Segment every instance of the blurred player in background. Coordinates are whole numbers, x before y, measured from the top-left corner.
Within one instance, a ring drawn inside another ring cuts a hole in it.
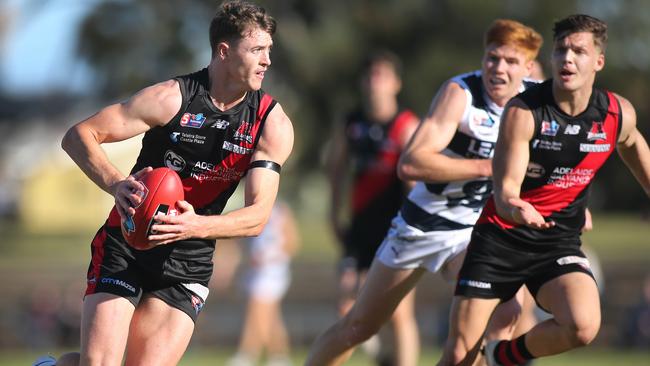
[[[365,283],[354,306],[347,315],[318,338],[312,347],[307,361],[307,365],[331,365],[343,363],[349,356],[353,348],[376,333],[391,315],[402,299],[407,296],[426,272],[439,273],[448,281],[454,280],[463,260],[473,227],[491,190],[491,159],[498,132],[501,113],[508,100],[534,83],[525,79],[532,71],[534,62],[542,43],[542,38],[536,31],[518,22],[510,20],[496,20],[487,31],[484,40],[484,53],[481,70],[457,76],[445,83],[434,98],[429,113],[415,134],[401,158],[399,166],[400,176],[404,179],[418,181],[401,208],[372,265]],[[511,336],[519,311],[518,302],[512,301],[502,307],[489,330],[489,337],[499,338]]]
[[[337,126],[332,142],[328,165],[331,194],[330,219],[336,237],[343,248],[339,271],[340,300],[339,311],[341,316],[347,313],[354,301],[358,290],[365,277],[377,250],[390,226],[390,222],[398,210],[408,189],[407,185],[398,178],[396,170],[399,157],[417,126],[419,120],[414,113],[399,106],[398,95],[402,87],[401,74],[401,61],[392,52],[378,51],[369,55],[363,66],[361,81],[362,105],[347,116],[343,125]],[[417,359],[419,337],[414,314],[414,292],[405,298],[393,317],[394,349],[397,364],[413,364],[410,360]],[[344,216],[342,207],[347,206],[346,197],[351,199],[349,215]],[[349,197],[347,187],[351,179],[352,183]]]
[[[264,354],[267,366],[291,366],[290,353],[290,339],[282,315],[281,302],[289,287],[291,279],[290,261],[297,251],[300,244],[296,222],[290,207],[284,203],[277,202],[265,227],[260,235],[234,244],[247,253],[247,269],[245,275],[245,285],[248,298],[244,322],[237,354],[227,362],[226,366],[253,366]]]
[[[212,52],[209,65],[200,71],[168,80],[143,89],[124,102],[113,104],[69,129],[62,142],[63,148],[92,181],[115,198],[115,207],[91,243],[92,257],[88,272],[81,324],[81,354],[67,354],[58,361],[57,365],[120,365],[124,360],[127,365],[176,365],[185,352],[194,330],[194,324],[207,298],[215,239],[258,235],[269,218],[278,190],[280,167],[288,157],[293,145],[293,129],[290,121],[278,103],[260,89],[270,63],[270,55],[276,23],[261,7],[250,3],[236,1],[222,4],[212,20],[209,33]],[[134,213],[142,198],[136,193],[144,189],[138,179],[144,173],[162,165],[175,170],[183,180],[186,200],[178,202],[179,216],[157,216],[149,238],[156,246],[143,252],[128,246],[121,233],[121,222]],[[131,174],[126,176],[114,167],[102,149],[101,144],[125,140],[144,133],[141,150]],[[246,173],[245,207],[221,215],[227,201]]]

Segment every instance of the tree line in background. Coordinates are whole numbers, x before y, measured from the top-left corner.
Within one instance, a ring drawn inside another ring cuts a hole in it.
[[[559,1],[537,0],[345,0],[258,0],[278,21],[271,67],[264,88],[281,102],[294,122],[297,137],[291,171],[302,174],[321,169],[320,158],[332,126],[346,110],[358,102],[358,71],[365,54],[377,48],[390,49],[402,58],[404,65],[404,84],[401,101],[423,116],[434,93],[445,80],[454,75],[479,68],[482,54],[482,33],[495,18],[512,18],[532,26],[544,36],[545,42],[539,58],[548,75],[553,22],[572,13],[586,13],[608,21],[610,40],[606,56],[607,64],[596,83],[626,97],[636,106],[640,130],[650,140],[648,95],[650,91],[650,1],[571,0]],[[197,0],[190,2],[146,0],[116,1],[99,1],[82,23],[79,31],[78,54],[92,66],[96,76],[91,92],[109,102],[128,95],[145,86],[208,65],[210,55],[207,26],[220,1]],[[619,159],[611,159],[598,179],[593,202],[602,208],[648,210],[643,191],[634,184]],[[285,185],[297,184],[297,179],[289,179]]]

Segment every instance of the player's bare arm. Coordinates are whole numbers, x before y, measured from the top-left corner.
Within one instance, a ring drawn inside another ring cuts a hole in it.
[[[88,177],[102,189],[115,197],[116,205],[120,216],[124,217],[128,214],[135,214],[132,204],[137,204],[141,198],[133,193],[142,188],[136,181],[138,175],[147,170],[139,172],[133,176],[126,177],[111,163],[100,145],[106,143],[122,141],[143,133],[151,128],[168,123],[181,107],[181,94],[177,81],[170,80],[143,89],[126,101],[107,106],[94,115],[78,123],[69,129],[62,140],[62,147]]]
[[[448,81],[441,89],[434,99],[427,116],[418,128],[400,159],[398,167],[398,173],[401,179],[428,182],[445,182],[491,176],[491,170],[490,161],[486,159],[464,159],[448,157],[441,153],[451,141],[464,114],[467,101],[467,97],[464,90],[455,82]]]
[[[348,173],[348,169],[349,155],[347,139],[344,132],[343,124],[341,123],[336,128],[331,141],[330,152],[328,156],[327,167],[327,174],[331,192],[330,196],[330,200],[329,216],[331,225],[335,235],[339,238],[339,242],[343,242],[344,230],[341,225],[340,219],[340,215],[345,188],[345,177]]]
[[[621,105],[622,111],[622,128],[617,147],[618,153],[645,191],[648,196],[650,196],[650,149],[647,142],[636,126],[636,113],[634,108],[628,100],[617,95]]]
[[[534,120],[531,110],[520,100],[516,98],[509,103],[504,112],[499,131],[493,162],[494,184],[494,195],[497,212],[504,219],[521,224],[540,229],[552,227],[554,222],[546,222],[543,216],[529,203],[520,198],[521,186],[523,182],[529,161],[529,144],[534,134]]]
[[[261,232],[269,217],[279,188],[280,174],[272,169],[262,168],[253,168],[248,171],[245,182],[245,207],[220,215],[205,216],[196,214],[192,206],[188,202],[180,201],[179,206],[181,214],[177,216],[156,216],[157,224],[151,228],[158,234],[148,237],[152,241],[156,241],[158,245],[171,243],[180,240],[192,238],[212,239],[257,236]],[[287,159],[292,149],[294,137],[292,124],[278,103],[268,116],[259,142],[255,151],[252,156],[251,162],[262,160],[272,161],[282,166]]]

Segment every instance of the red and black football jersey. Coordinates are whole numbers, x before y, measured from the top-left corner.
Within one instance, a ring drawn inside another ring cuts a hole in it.
[[[179,112],[164,126],[153,128],[144,134],[141,149],[132,173],[148,166],[155,168],[165,166],[177,172],[182,180],[185,198],[194,208],[197,213],[203,215],[216,215],[222,212],[227,201],[248,169],[252,155],[258,143],[268,115],[276,103],[273,98],[261,91],[248,92],[243,101],[227,111],[221,111],[215,107],[209,94],[210,81],[207,68],[194,73],[177,77],[182,96],[182,103]],[[131,279],[146,292],[167,288],[179,283],[197,285],[206,291],[213,269],[214,240],[192,238],[165,245],[160,245],[148,250],[137,250],[129,246],[121,235],[119,213],[113,208],[105,224],[98,232],[92,242],[92,258],[88,271],[88,293],[95,293],[97,281],[114,281],[118,277]]]
[[[249,92],[241,103],[226,111],[221,111],[215,107],[209,94],[209,80],[207,68],[194,73],[177,77],[182,95],[182,104],[178,113],[164,126],[153,128],[144,134],[142,147],[132,172],[136,172],[147,166],[155,168],[165,166],[177,172],[182,180],[185,193],[185,200],[192,204],[196,213],[203,215],[216,215],[222,212],[228,200],[247,171],[253,153],[261,136],[266,119],[276,102],[273,98],[261,90]],[[161,251],[163,257],[170,256],[174,258],[192,258],[196,261],[203,260],[207,263],[211,261],[214,244],[213,240],[192,239],[159,247],[146,251],[150,257]],[[115,236],[119,236],[120,216],[114,207],[105,225]]]
[[[520,197],[531,204],[548,220],[553,220],[557,226],[546,230],[538,230],[508,222],[497,215],[493,198],[489,199],[477,224],[491,223],[516,240],[535,245],[560,242],[564,240],[575,242],[579,240],[579,235],[585,221],[585,211],[591,183],[595,175],[615,149],[620,131],[622,118],[621,109],[618,99],[610,92],[594,88],[587,109],[576,116],[570,116],[561,111],[555,102],[552,93],[552,79],[547,81],[522,93],[518,96],[530,109],[534,115],[535,132],[529,146],[529,162],[525,178],[522,184]]]
[[[360,214],[366,210],[377,211],[377,207],[372,207],[375,201],[394,202],[390,216],[392,217],[397,211],[404,195],[402,184],[397,175],[396,169],[401,151],[400,137],[407,125],[416,116],[409,110],[401,110],[386,124],[372,122],[361,110],[347,116],[345,132],[353,166],[354,181],[352,191],[352,208],[353,214]]]
[[[131,172],[133,173],[147,166],[155,168],[165,166],[177,172],[181,178],[185,192],[185,200],[192,204],[196,212],[203,215],[220,214],[248,168],[252,154],[262,133],[266,117],[276,103],[274,99],[261,90],[248,93],[243,101],[236,106],[226,111],[221,111],[215,107],[209,94],[209,81],[207,68],[197,72],[175,78],[179,83],[182,94],[182,105],[176,116],[165,126],[153,128],[144,135],[141,151]],[[114,210],[108,223],[119,227],[119,217]]]
[[[354,176],[351,191],[351,209],[352,213],[344,244],[347,256],[356,257],[358,269],[368,269],[375,253],[388,230],[392,219],[397,213],[405,195],[404,185],[397,175],[397,165],[402,149],[400,138],[410,121],[417,117],[408,109],[398,110],[388,123],[378,123],[373,121],[361,110],[349,114],[346,119],[346,138]]]

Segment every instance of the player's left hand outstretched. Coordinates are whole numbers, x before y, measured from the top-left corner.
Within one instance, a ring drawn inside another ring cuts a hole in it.
[[[167,244],[181,240],[200,237],[201,229],[202,228],[201,221],[202,216],[196,214],[192,205],[186,201],[178,201],[177,206],[179,210],[177,215],[158,215],[153,218],[155,223],[152,227],[152,234],[147,238],[155,245],[162,245]]]
[[[529,203],[519,198],[512,198],[508,201],[510,205],[514,206],[511,211],[511,215],[514,221],[535,229],[548,229],[555,226],[555,221],[546,221],[544,217]]]

